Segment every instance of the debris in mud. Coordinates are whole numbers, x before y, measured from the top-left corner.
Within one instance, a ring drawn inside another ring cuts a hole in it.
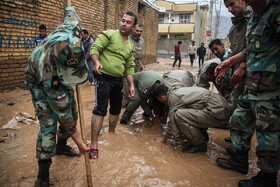
[[[19,112],[21,113],[17,113],[15,118],[18,122],[22,122],[28,125],[37,124],[38,124],[38,120],[33,116],[29,114],[24,112]]]
[[[8,106],[12,106],[16,104],[14,102],[10,102],[6,105]]]
[[[20,130],[21,128],[21,127],[17,125],[17,121],[14,116],[8,123],[1,128],[1,129],[8,130],[6,129],[16,130]]]
[[[33,116],[29,114],[24,112],[19,112],[21,113],[17,113],[15,117],[14,117],[5,125],[0,129],[8,130],[6,129],[16,130],[20,130],[21,128],[22,127],[18,126],[17,122],[22,122],[28,125],[28,126],[34,124],[38,124],[38,120]]]
[[[0,137],[0,142],[5,142],[6,140],[15,138],[18,136],[14,133],[8,133],[2,137]]]

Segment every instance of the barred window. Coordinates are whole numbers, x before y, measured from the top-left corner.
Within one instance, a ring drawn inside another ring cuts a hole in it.
[[[191,21],[191,14],[189,13],[187,14],[180,14],[180,23],[190,23]]]

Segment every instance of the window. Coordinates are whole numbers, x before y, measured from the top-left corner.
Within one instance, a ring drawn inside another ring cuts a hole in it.
[[[159,23],[164,23],[164,15],[159,15]]]
[[[160,35],[160,38],[167,38],[167,35]]]
[[[190,13],[188,14],[181,14],[179,15],[180,19],[180,23],[190,23],[191,21],[191,14]]]

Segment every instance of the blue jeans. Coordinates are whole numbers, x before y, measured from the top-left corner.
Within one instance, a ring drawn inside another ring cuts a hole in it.
[[[94,76],[93,75],[93,61],[91,60],[87,60],[88,67],[89,71],[89,82],[92,83],[93,81]]]
[[[195,54],[189,54],[191,65],[193,65],[193,62],[195,58]]]

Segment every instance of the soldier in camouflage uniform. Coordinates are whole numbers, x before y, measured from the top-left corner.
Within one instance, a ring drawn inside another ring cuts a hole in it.
[[[247,29],[247,23],[252,16],[253,11],[252,10],[250,6],[247,6],[243,0],[224,0],[224,3],[228,10],[234,17],[231,18],[233,26],[231,28],[229,32],[229,34],[230,48],[232,52],[232,56],[235,55],[240,52],[245,48],[245,37]],[[245,83],[245,70],[246,64],[245,62],[234,66],[233,69],[234,72],[230,81],[230,85],[234,85],[234,89],[233,90],[230,94],[228,101],[231,106],[233,111],[237,107],[238,99],[243,93],[244,95]],[[232,154],[233,150],[231,146],[226,148],[226,151]],[[230,137],[226,137],[225,140],[227,142],[231,142],[231,141]]]
[[[133,27],[132,31],[129,36],[130,41],[131,40],[135,47],[134,56],[135,60],[134,61],[135,65],[134,70],[135,73],[143,70],[143,65],[141,61],[141,60],[143,53],[144,45],[144,41],[142,37],[141,37],[143,30],[143,24],[139,23],[137,23],[137,25]],[[125,108],[126,108],[130,101],[129,94],[129,84],[127,79],[126,76],[123,76],[123,94],[122,107]]]
[[[247,43],[246,50],[234,56],[223,63],[216,69],[217,81],[221,79],[225,73],[225,71],[233,65],[246,61],[247,89],[247,94],[240,98],[237,109],[235,110],[230,122],[232,126],[231,137],[233,145],[238,152],[228,159],[218,158],[217,163],[222,167],[228,169],[233,169],[244,173],[248,173],[248,152],[251,146],[251,138],[255,129],[259,145],[257,146],[256,151],[258,158],[257,164],[261,171],[254,178],[239,181],[239,186],[262,186],[277,187],[277,172],[280,167],[280,97],[280,50],[279,46],[280,40],[280,3],[272,0],[243,0],[251,6],[255,13],[252,18],[248,23],[247,28]]]
[[[82,154],[90,149],[84,144],[77,131],[76,126],[78,116],[74,94],[72,86],[84,83],[88,77],[88,71],[84,57],[84,52],[80,37],[81,24],[80,19],[76,12],[73,8],[65,8],[64,23],[62,24],[42,42],[33,50],[25,70],[25,79],[26,83],[29,88],[31,93],[36,115],[37,115],[40,123],[40,130],[38,134],[36,148],[37,152],[36,157],[38,158],[39,172],[35,186],[49,186],[49,169],[52,162],[51,158],[56,154],[64,154],[70,156],[78,156],[75,150],[66,144],[68,138],[72,137]],[[61,123],[57,133],[57,122]],[[58,141],[56,146],[56,134],[58,134]]]

